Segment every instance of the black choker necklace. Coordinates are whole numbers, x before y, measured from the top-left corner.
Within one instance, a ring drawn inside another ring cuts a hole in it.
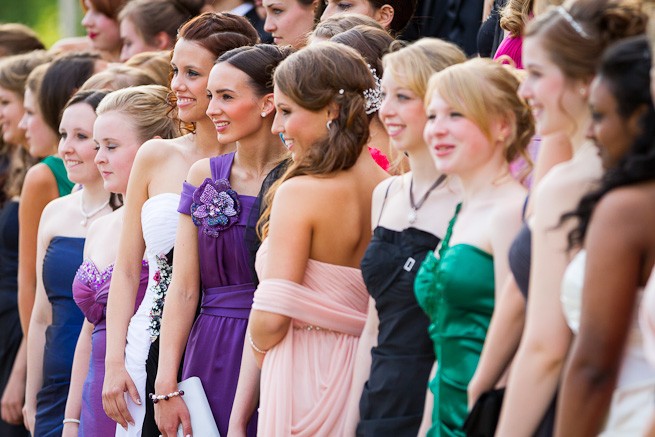
[[[415,203],[413,195],[413,176],[410,180],[409,194],[411,209],[408,215],[408,219],[410,224],[414,224],[417,219],[417,212],[423,205],[433,190],[439,186],[446,178],[446,174],[441,174],[435,181],[419,201],[418,203]]]

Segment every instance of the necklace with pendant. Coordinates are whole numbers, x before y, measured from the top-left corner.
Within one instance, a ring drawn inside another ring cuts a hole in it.
[[[88,223],[88,220],[96,215],[105,208],[109,205],[110,201],[109,199],[99,207],[89,213],[86,212],[84,208],[83,201],[80,204],[80,208],[83,218],[80,223],[83,227],[86,227]]]
[[[417,204],[415,203],[413,195],[413,178],[410,179],[409,196],[411,209],[408,215],[408,220],[410,224],[414,224],[417,219],[417,212],[423,205],[433,190],[437,188],[446,178],[446,174],[441,174],[435,181],[422,197]]]

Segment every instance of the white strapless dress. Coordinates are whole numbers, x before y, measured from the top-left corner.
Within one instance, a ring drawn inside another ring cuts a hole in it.
[[[642,333],[637,317],[635,315],[627,342],[622,365],[613,395],[604,429],[600,436],[642,436],[649,423],[655,402],[655,369],[648,364],[642,345]],[[561,299],[565,316],[568,324],[574,334],[578,333],[580,325],[582,294],[584,280],[586,257],[586,253],[583,249],[570,263],[563,277]],[[639,290],[636,306],[638,311],[642,302],[643,290]]]
[[[162,193],[148,199],[143,205],[141,216],[143,236],[146,247],[146,257],[149,263],[149,275],[148,286],[141,304],[132,318],[128,328],[125,355],[125,362],[126,368],[137,388],[142,405],[135,404],[130,397],[126,395],[127,405],[135,425],[128,425],[127,431],[120,426],[116,426],[116,436],[140,437],[145,414],[145,402],[150,402],[145,393],[146,375],[146,370],[145,366],[152,340],[150,329],[151,318],[150,313],[156,298],[155,286],[157,285],[155,279],[159,266],[160,259],[170,252],[174,245],[179,217],[177,210],[180,199],[180,195],[172,193]]]

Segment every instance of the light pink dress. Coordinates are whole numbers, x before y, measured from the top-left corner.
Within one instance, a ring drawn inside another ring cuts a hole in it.
[[[639,320],[641,328],[643,341],[643,348],[647,359],[654,368],[655,366],[655,269],[653,269],[645,288],[639,315]]]
[[[282,341],[268,351],[265,357],[262,370],[258,430],[258,435],[273,436],[342,436],[348,396],[352,379],[357,346],[366,318],[368,294],[359,269],[325,263],[309,259],[302,285],[287,280],[271,279],[262,281],[255,293],[253,309],[284,315],[293,319],[288,332]],[[256,266],[260,275],[267,255],[266,239],[258,252]]]

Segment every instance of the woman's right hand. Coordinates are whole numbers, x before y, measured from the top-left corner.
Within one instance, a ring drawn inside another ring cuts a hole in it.
[[[108,417],[115,421],[124,428],[127,429],[128,423],[134,426],[134,421],[128,409],[125,399],[124,393],[128,392],[133,401],[138,405],[142,404],[136,387],[129,374],[123,365],[117,365],[115,366],[107,367],[103,387],[102,396],[103,408]]]
[[[155,415],[155,420],[160,431],[163,437],[177,437],[178,428],[181,423],[184,436],[191,436],[192,432],[190,416],[188,409],[181,396],[176,396],[166,400],[161,400],[154,405]]]
[[[36,411],[35,406],[28,406],[26,403],[23,408],[23,415],[24,425],[28,431],[30,431],[33,435],[35,425],[35,421]]]

